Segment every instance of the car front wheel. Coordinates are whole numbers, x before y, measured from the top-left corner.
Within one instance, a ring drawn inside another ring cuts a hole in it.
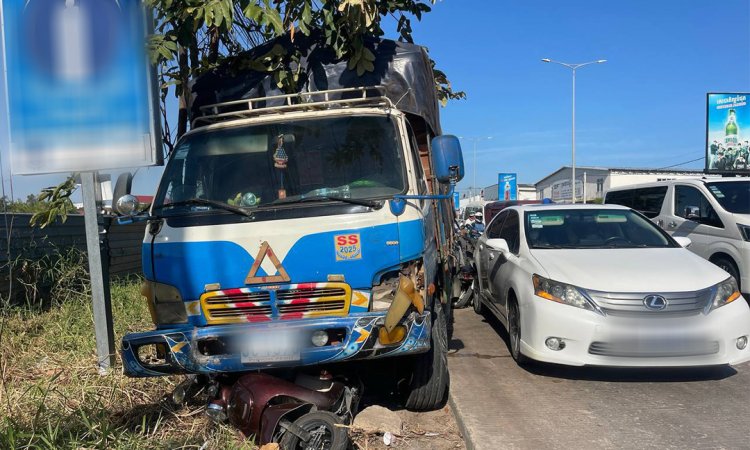
[[[520,365],[526,364],[529,360],[520,352],[520,347],[522,332],[521,328],[520,311],[516,299],[511,299],[508,306],[508,328],[510,353],[513,359]]]

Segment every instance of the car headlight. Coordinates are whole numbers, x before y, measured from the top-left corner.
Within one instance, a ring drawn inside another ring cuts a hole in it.
[[[599,311],[582,293],[578,287],[548,279],[535,274],[532,277],[533,280],[535,295],[544,299],[592,311]]]
[[[720,283],[714,287],[714,294],[709,311],[728,304],[741,297],[736,280],[732,276],[726,280]]]
[[[187,323],[187,312],[180,293],[176,287],[169,285],[146,280],[141,287],[141,294],[146,298],[153,321],[155,325],[182,324]]]

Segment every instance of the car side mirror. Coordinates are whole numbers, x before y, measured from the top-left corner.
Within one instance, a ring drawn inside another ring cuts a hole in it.
[[[687,248],[690,246],[692,242],[690,238],[682,236],[676,236],[672,238],[683,248]]]
[[[496,238],[486,240],[486,245],[490,248],[494,250],[498,251],[502,253],[506,253],[510,252],[510,250],[506,239]]]

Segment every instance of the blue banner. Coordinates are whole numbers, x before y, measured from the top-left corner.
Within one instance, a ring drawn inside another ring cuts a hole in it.
[[[705,163],[706,170],[710,172],[725,173],[731,172],[742,173],[750,172],[750,123],[750,107],[748,101],[750,94],[744,93],[708,93],[707,98],[707,109],[706,154]]]
[[[517,192],[517,173],[500,173],[498,179],[498,200],[503,201],[514,201],[518,199]]]
[[[16,174],[32,174],[122,168],[158,164],[161,152],[155,100],[152,79],[145,53],[145,15],[139,0],[2,0],[3,35],[7,93],[11,140],[11,171]]]

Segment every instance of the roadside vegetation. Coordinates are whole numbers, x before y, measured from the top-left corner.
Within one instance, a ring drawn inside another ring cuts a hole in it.
[[[0,449],[160,449],[164,448],[223,449],[254,448],[228,426],[216,426],[203,413],[203,402],[178,407],[172,404],[169,393],[181,378],[133,379],[125,377],[117,366],[109,375],[101,376],[97,373],[93,319],[84,257],[79,252],[73,251],[36,261],[26,261],[27,268],[55,280],[47,296],[31,296],[26,303],[10,305],[6,298],[0,301]],[[116,338],[128,332],[146,329],[151,326],[148,310],[139,293],[140,278],[116,280],[112,286],[112,303]],[[26,285],[25,295],[37,292]]]

